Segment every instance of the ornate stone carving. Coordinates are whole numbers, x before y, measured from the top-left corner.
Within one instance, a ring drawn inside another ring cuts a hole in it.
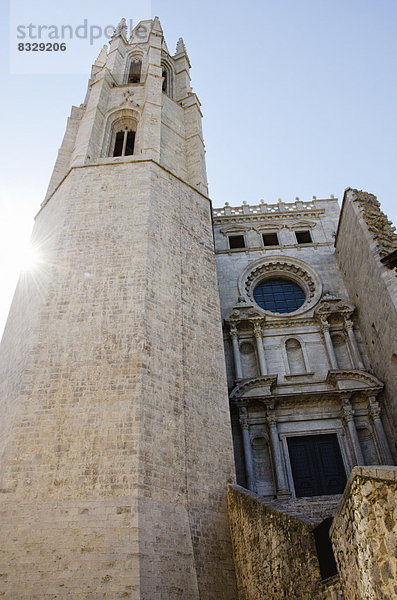
[[[330,326],[329,324],[326,316],[321,316],[320,319],[320,328],[322,333],[327,332],[329,332]]]
[[[372,397],[369,400],[369,407],[371,416],[375,419],[380,417],[381,409],[379,404],[377,400]]]
[[[330,316],[335,314],[340,315],[344,319],[349,318],[353,313],[355,309],[353,305],[348,303],[340,298],[333,295],[328,291],[326,291],[323,296],[320,303],[315,312],[316,315],[320,321],[321,324],[327,320]]]
[[[369,231],[376,242],[380,257],[383,258],[392,252],[397,249],[397,235],[395,232],[395,228],[380,208],[380,204],[375,195],[360,191],[356,191],[354,201],[359,207],[363,218]]]
[[[236,325],[231,325],[229,330],[230,336],[233,339],[238,339],[238,331]]]
[[[269,262],[255,268],[247,278],[245,284],[245,288],[248,294],[250,290],[251,283],[261,275],[273,274],[275,272],[280,273],[284,273],[287,275],[295,275],[306,283],[309,293],[309,299],[313,298],[315,291],[315,283],[306,271],[302,268],[292,264],[290,262],[281,260],[276,260],[273,262]]]
[[[306,299],[303,305],[293,313],[295,316],[305,312],[311,308],[317,303],[321,296],[322,288],[322,283],[320,278],[316,272],[311,267],[301,260],[290,257],[270,256],[264,259],[263,258],[249,264],[241,276],[238,283],[240,295],[245,299],[246,303],[253,304],[253,291],[257,283],[271,277],[279,277],[289,279],[297,283],[304,291]],[[262,315],[267,314],[269,318],[285,318],[285,314],[270,313],[259,307],[255,304],[257,311]]]
[[[140,108],[139,104],[134,101],[133,97],[134,93],[133,90],[129,90],[131,89],[127,90],[123,93],[124,101],[119,105],[121,106],[125,104],[134,106],[136,108]]]
[[[237,303],[225,320],[225,323],[230,326],[230,331],[235,330],[245,324],[255,329],[256,325],[263,328],[265,319],[263,314],[262,314],[251,304],[247,303],[245,299],[240,296]]]
[[[277,426],[277,422],[276,417],[274,410],[268,410],[266,418],[269,428],[274,428]]]
[[[353,409],[349,398],[343,398],[342,403],[342,407],[343,417],[346,422],[353,420],[354,416],[354,411]]]

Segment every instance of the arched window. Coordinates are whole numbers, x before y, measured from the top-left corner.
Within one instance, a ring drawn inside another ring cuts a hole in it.
[[[303,353],[301,345],[299,341],[295,339],[288,339],[285,344],[290,374],[302,374],[306,373],[306,367]]]
[[[332,341],[335,353],[337,364],[339,369],[352,369],[352,364],[345,338],[343,334],[337,333],[332,335]]]
[[[136,134],[139,115],[135,114],[133,111],[124,109],[113,116],[113,118],[108,122],[107,131],[105,135],[106,145],[106,151],[108,156],[116,157],[125,156],[130,156],[135,153],[136,139]]]
[[[113,157],[121,156],[134,155],[135,137],[135,131],[127,126],[117,131],[114,137],[113,152]]]
[[[164,92],[170,97],[172,98],[173,94],[173,72],[171,66],[163,60],[161,64],[162,68],[162,75],[163,79],[162,90]]]
[[[142,61],[139,59],[135,58],[131,61],[130,65],[128,75],[127,83],[140,83],[141,79]]]
[[[128,107],[120,109],[114,111],[108,116],[105,128],[101,155],[111,157],[130,156],[139,153],[139,133],[138,124],[140,117],[140,113],[136,110]]]

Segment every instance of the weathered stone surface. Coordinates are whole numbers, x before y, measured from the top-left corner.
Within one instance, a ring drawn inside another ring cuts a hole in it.
[[[397,437],[397,343],[396,339],[397,321],[397,280],[394,268],[390,269],[382,264],[381,259],[385,254],[397,248],[397,236],[381,209],[375,196],[358,190],[346,189],[335,243],[336,249],[336,256],[344,282],[350,295],[358,305],[358,320],[369,358],[371,368],[385,384],[383,417],[385,426],[389,434],[389,439],[394,441],[390,448],[396,462],[397,454],[395,443]]]
[[[394,600],[397,596],[397,558],[396,554],[397,542],[396,520],[397,512],[397,467],[356,467],[352,472],[330,532],[344,595],[350,600]]]
[[[240,600],[280,600],[284,598],[291,600],[311,600],[332,597],[323,595],[319,567],[311,525],[303,520],[279,512],[269,507],[257,496],[238,486],[229,486],[228,491],[229,516],[239,596]]]
[[[37,218],[33,236],[43,258],[39,269],[20,280],[1,345],[0,398],[0,508],[2,520],[0,550],[0,596],[9,599],[97,599],[102,598],[236,600],[234,573],[226,507],[226,485],[235,479],[213,243],[210,202],[207,196],[203,146],[198,99],[190,92],[187,55],[180,55],[175,66],[175,94],[172,100],[162,92],[162,35],[157,21],[148,23],[148,42],[130,48],[123,36],[116,36],[94,70],[84,105],[73,111],[46,200]],[[134,155],[113,156],[114,114],[137,128]],[[143,55],[144,83],[126,84],[130,52],[139,50]],[[181,106],[189,90],[189,106]]]
[[[226,487],[234,478],[226,373],[230,389],[237,475],[257,495],[236,486],[229,488],[229,511],[240,600],[368,600],[397,598],[395,563],[396,470],[355,470],[332,530],[341,576],[321,581],[312,528],[335,513],[340,496],[311,496],[341,490],[353,465],[392,463],[377,401],[385,380],[385,407],[396,423],[397,369],[396,327],[397,285],[394,272],[379,261],[396,246],[396,236],[373,195],[347,190],[341,218],[336,198],[270,205],[211,208],[208,193],[199,101],[190,86],[190,63],[182,40],[174,57],[169,55],[158,18],[141,23],[128,41],[124,19],[93,65],[85,102],[73,108],[45,199],[32,235],[42,254],[40,269],[19,282],[0,351],[0,596],[12,600],[129,598],[139,600],[236,600],[236,586],[226,508]],[[295,311],[278,313],[260,308],[252,296],[264,277],[285,278],[301,287],[305,300]],[[293,468],[294,438],[305,438],[313,468],[303,487]],[[322,465],[312,459],[318,454],[336,470],[338,481],[317,486]],[[130,65],[138,61],[141,71],[136,82],[129,79]],[[134,134],[135,151],[126,153],[127,131]],[[332,451],[322,456],[319,445],[326,435]],[[232,248],[229,235],[242,237],[244,247]],[[123,152],[116,154],[117,135],[123,134]],[[263,234],[270,234],[277,243],[268,246]],[[222,347],[222,321],[224,325],[226,369]]]
[[[280,512],[302,519],[313,524],[320,524],[324,519],[335,516],[341,497],[340,493],[337,495],[286,499],[276,499],[272,501],[264,500],[265,504],[270,508],[273,508]]]

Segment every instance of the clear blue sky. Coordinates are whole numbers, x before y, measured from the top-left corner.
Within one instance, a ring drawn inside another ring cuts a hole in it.
[[[85,40],[77,59],[71,50],[60,58],[52,57],[52,74],[37,74],[46,68],[43,55],[16,56],[18,66],[25,63],[27,74],[15,74],[15,64],[10,64],[10,47],[17,55],[15,22],[43,24],[78,24],[87,19],[90,25],[116,24],[121,17],[132,18],[159,15],[169,48],[173,52],[179,35],[184,37],[192,65],[192,84],[202,103],[210,192],[214,205],[268,202],[276,202],[279,196],[288,202],[298,196],[303,200],[333,194],[341,199],[345,187],[355,187],[376,193],[390,219],[397,221],[396,185],[397,125],[396,114],[397,0],[274,0],[198,2],[177,0],[136,2],[120,0],[108,2],[70,0],[66,2],[11,0],[12,22],[6,2],[1,3],[2,77],[1,119],[0,244],[1,256],[0,331],[6,315],[18,274],[11,257],[29,236],[34,215],[43,199],[72,104],[79,105],[84,99],[90,67],[105,39],[100,39],[92,46]]]

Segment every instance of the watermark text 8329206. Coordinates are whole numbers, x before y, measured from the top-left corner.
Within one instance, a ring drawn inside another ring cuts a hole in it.
[[[97,1],[91,0],[83,3],[87,12],[86,19],[78,14],[69,14],[68,4],[57,4],[50,0],[38,0],[33,3],[28,3],[24,0],[9,0],[10,6],[9,65],[10,73],[16,75],[37,74],[50,75],[72,74],[86,74],[87,64],[93,63],[105,44],[119,44],[118,35],[122,37],[127,45],[147,41],[150,32],[151,0],[129,0],[129,18],[110,24],[110,20],[101,23],[97,18]]]
[[[50,42],[34,43],[27,42],[25,43],[18,43],[18,51],[38,52],[49,51],[66,51],[67,47],[65,42],[59,43],[55,42],[55,43]]]

